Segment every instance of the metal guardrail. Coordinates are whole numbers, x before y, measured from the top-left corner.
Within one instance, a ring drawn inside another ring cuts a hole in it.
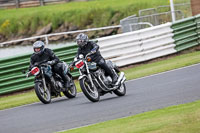
[[[151,23],[147,22],[140,22],[138,23],[133,23],[129,24],[130,30],[130,31],[134,31],[134,30],[133,26],[140,25],[147,25],[151,27],[153,27],[153,25]]]
[[[174,48],[178,51],[181,51],[194,46],[199,45],[198,38],[199,38],[198,35],[197,28],[196,17],[191,17],[189,18],[175,22],[174,24],[173,22],[172,29],[174,30],[173,34],[174,32],[174,37],[173,37],[175,41],[176,47]]]
[[[150,15],[154,14],[161,13],[160,10],[162,10],[164,8],[169,8],[166,10],[170,11],[170,5],[161,5],[163,6],[159,6],[155,8],[151,8],[139,10],[139,16],[143,16]],[[178,4],[174,4],[175,8],[181,7],[184,6],[189,6],[190,8],[190,3],[182,3]],[[175,9],[178,10],[180,9]]]
[[[129,32],[112,36],[100,38],[98,39],[100,47],[100,50],[104,58],[109,59],[114,62],[117,66],[122,67],[131,64],[144,61],[158,57],[168,54],[171,54],[176,52],[177,51],[173,48],[175,47],[174,41],[172,38],[173,34],[172,33],[173,30],[170,28],[171,24],[172,23],[168,23],[161,25],[152,27],[137,31],[133,32]]]
[[[147,28],[150,26],[148,25],[154,26],[162,24],[167,22],[171,22],[171,16],[170,16],[172,12],[170,10],[169,12],[165,12],[153,14],[144,16],[136,17],[132,17],[125,19],[121,20],[120,23],[122,26],[122,28],[123,32],[127,32],[134,31],[142,29]],[[184,16],[183,12],[179,11],[180,10],[176,10],[174,11],[177,16],[177,19],[183,19],[184,17]],[[141,24],[144,23],[146,24]]]
[[[48,34],[44,35],[31,37],[27,38],[21,39],[10,41],[5,42],[1,43],[0,42],[0,47],[5,47],[3,46],[11,43],[14,43],[23,41],[36,39],[41,38],[45,38],[47,46],[48,44],[48,37],[53,36],[62,35],[71,34],[85,32],[93,31],[102,30],[117,28],[120,28],[121,26],[122,25],[118,25],[114,26],[111,26],[96,28],[82,30],[74,31],[65,32],[57,33]]]
[[[150,23],[150,25],[159,25],[167,22],[171,22],[172,21],[171,14],[175,13],[177,20],[183,19],[184,17],[188,17],[188,16],[184,14],[182,10],[184,6],[184,10],[189,7],[190,3],[181,3],[179,4],[174,4],[175,8],[175,11],[170,11],[170,5],[159,6],[156,8],[151,8],[139,10],[139,17],[136,17],[136,15],[131,16],[121,20],[120,23],[122,26],[122,30],[124,33],[127,32],[134,31],[146,28],[150,27],[149,26],[149,24],[140,24],[143,23]]]

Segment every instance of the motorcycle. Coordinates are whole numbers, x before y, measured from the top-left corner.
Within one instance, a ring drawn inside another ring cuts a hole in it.
[[[97,65],[95,62],[91,62],[91,58],[88,56],[92,54],[91,52],[84,57],[81,53],[81,55],[79,55],[79,59],[75,58],[75,59],[70,67],[71,70],[73,70],[74,66],[75,65],[79,70],[80,75],[78,79],[80,84],[81,89],[84,94],[90,101],[95,102],[99,101],[100,100],[100,96],[102,96],[107,93],[111,93],[111,95],[113,91],[117,96],[124,96],[126,93],[126,86],[124,82],[125,82],[126,78],[124,72],[118,73],[120,72],[117,66],[115,65],[110,61],[106,61],[107,65],[112,68],[112,69],[116,75],[117,75],[118,79],[115,85],[112,84],[112,78],[108,75],[106,75],[105,71],[99,67]]]
[[[28,72],[27,71],[26,77],[35,76],[35,82],[34,80],[35,85],[34,86],[35,92],[37,96],[42,103],[47,104],[51,102],[52,97],[54,97],[61,96],[61,92],[63,92],[64,95],[69,98],[73,98],[76,97],[77,91],[76,87],[72,78],[72,75],[69,73],[67,64],[63,62],[65,67],[65,72],[70,80],[70,87],[68,88],[67,89],[64,85],[65,82],[64,82],[59,74],[55,73],[52,72],[52,69],[50,65],[48,65],[46,61],[42,61],[44,62],[39,63]]]

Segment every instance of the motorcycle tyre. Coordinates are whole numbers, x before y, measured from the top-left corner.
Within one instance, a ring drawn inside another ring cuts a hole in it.
[[[117,96],[124,96],[126,93],[126,86],[124,82],[121,86],[125,87],[124,88],[123,92],[120,91],[119,88],[113,91]]]
[[[74,85],[72,86],[73,88],[74,93],[73,94],[69,92],[69,91],[68,87],[65,92],[64,90],[63,93],[67,98],[75,98],[77,94],[77,89],[75,85],[74,81],[71,77],[70,80],[70,82]]]
[[[88,78],[85,77],[81,79],[80,78],[79,84],[80,82],[80,86],[82,90],[82,91],[87,98],[91,101],[94,102],[98,102],[100,98],[100,95],[97,89],[97,97],[92,97],[87,90],[87,88],[85,86],[85,81],[87,84],[86,79]],[[90,86],[89,83],[88,85]]]
[[[40,92],[39,85],[43,83],[40,82],[36,82],[38,83],[35,83],[35,87],[33,88],[35,88],[35,92],[40,101],[45,104],[49,104],[51,101],[51,94],[49,90],[48,92],[50,96],[49,100],[44,99],[41,95]]]

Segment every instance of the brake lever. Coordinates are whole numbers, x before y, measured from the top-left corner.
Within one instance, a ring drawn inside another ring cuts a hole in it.
[[[26,78],[30,77],[32,75],[30,73],[32,72],[27,72],[26,74]]]
[[[49,64],[47,62],[40,65],[41,66],[48,66]]]

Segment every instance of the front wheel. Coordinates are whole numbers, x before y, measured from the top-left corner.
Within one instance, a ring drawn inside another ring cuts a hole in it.
[[[126,93],[126,86],[124,82],[122,85],[121,83],[121,86],[117,89],[113,91],[117,96],[124,96]]]
[[[67,82],[70,82],[71,87],[70,88],[66,88],[65,92],[64,90],[63,93],[64,95],[69,98],[73,98],[76,97],[77,93],[77,90],[73,79],[72,78],[71,76],[70,81]]]
[[[45,85],[47,86],[47,88],[46,92],[44,86],[42,82],[38,82],[36,83],[35,84],[35,92],[37,96],[42,103],[47,104],[51,102],[51,95],[50,91],[48,87],[51,86],[49,84]]]
[[[80,86],[84,94],[90,101],[95,102],[99,101],[100,97],[99,93],[95,85],[94,84],[93,88],[89,80],[85,77],[81,79],[80,79],[79,83],[80,81]]]

